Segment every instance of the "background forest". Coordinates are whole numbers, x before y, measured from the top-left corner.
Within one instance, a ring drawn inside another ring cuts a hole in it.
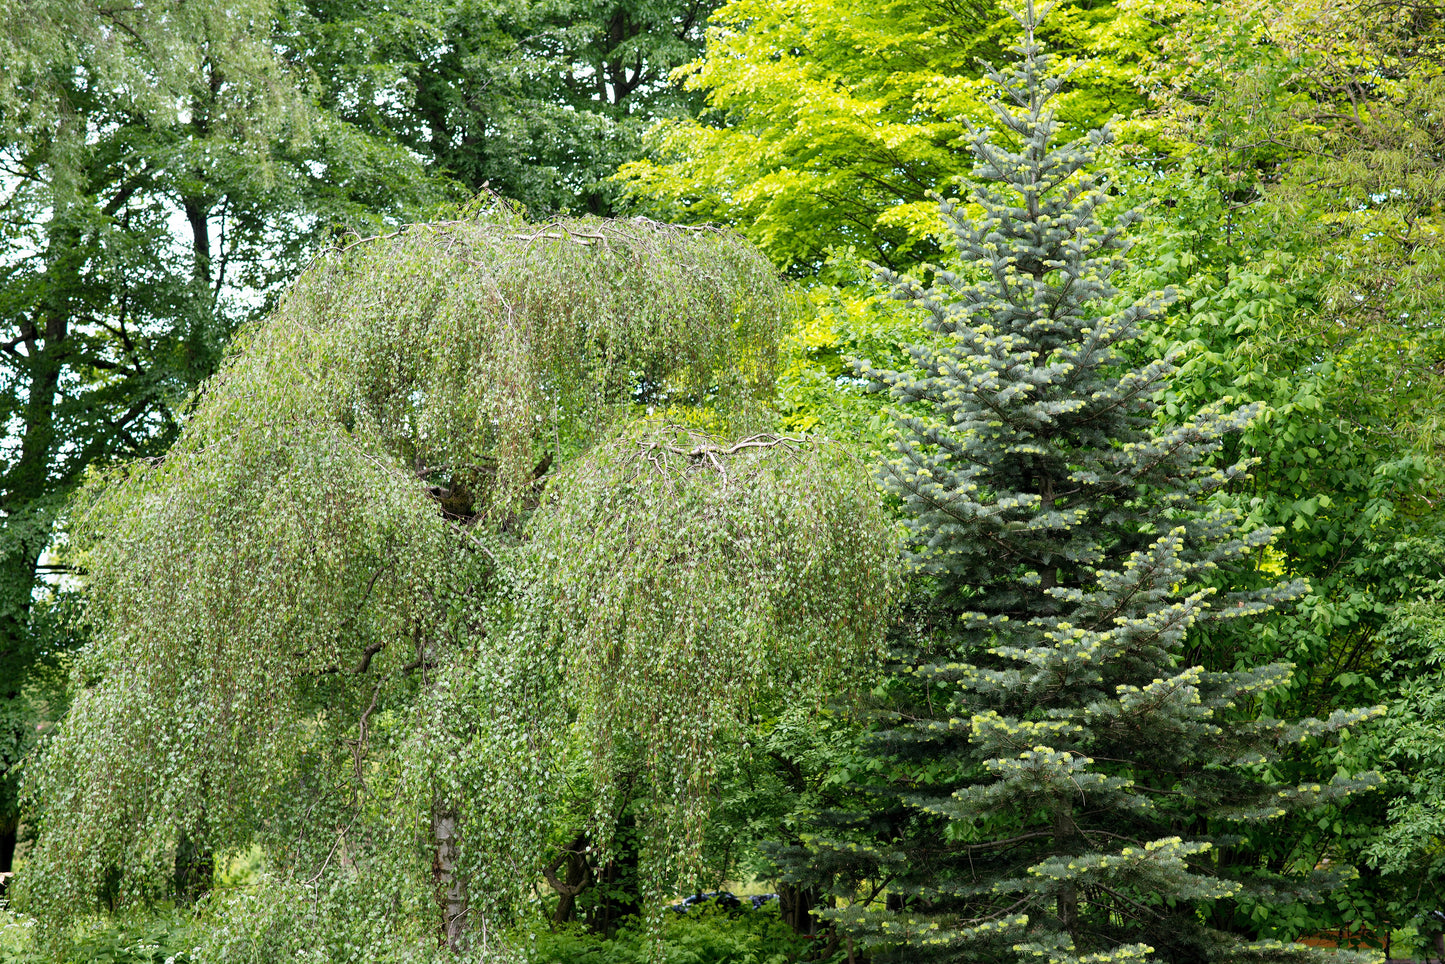
[[[0,21],[0,867],[0,961],[378,960],[533,954],[538,960],[856,961],[897,951],[850,907],[901,915],[941,906],[939,878],[909,883],[887,863],[819,859],[818,826],[863,812],[852,847],[899,846],[914,832],[888,815],[953,777],[877,747],[920,698],[904,671],[928,661],[908,647],[937,637],[939,578],[900,565],[911,491],[872,482],[898,439],[892,408],[916,418],[931,396],[892,375],[924,364],[929,297],[965,283],[941,267],[967,247],[942,198],[967,198],[998,83],[985,65],[1015,63],[1021,23],[986,0],[256,0],[111,3],[23,0]],[[1445,925],[1445,563],[1445,176],[1445,4],[1404,0],[1063,0],[1041,23],[1061,143],[1113,122],[1089,158],[1101,220],[1138,217],[1100,313],[1174,294],[1140,316],[1116,366],[1176,365],[1141,412],[1158,437],[1194,430],[1197,412],[1247,411],[1170,481],[1230,475],[1189,511],[1236,519],[1243,561],[1208,585],[1259,617],[1192,624],[1176,659],[1219,675],[1290,663],[1294,672],[1241,701],[1238,722],[1325,720],[1293,749],[1247,763],[1269,786],[1305,787],[1372,772],[1368,792],[1307,795],[1198,860],[1248,887],[1203,896],[1199,920],[1268,957],[1299,938],[1429,958]],[[780,898],[751,914],[662,914],[680,896],[743,884]],[[1058,961],[1126,959],[1062,946],[1038,953]]]

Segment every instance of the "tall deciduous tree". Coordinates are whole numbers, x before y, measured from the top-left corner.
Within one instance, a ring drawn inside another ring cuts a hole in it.
[[[762,247],[780,267],[798,276],[841,280],[827,260],[848,250],[900,271],[938,254],[938,221],[927,191],[960,183],[967,173],[967,122],[985,115],[977,61],[996,57],[1013,35],[1013,24],[993,0],[898,0],[862,5],[823,0],[732,0],[715,13],[704,54],[688,71],[686,85],[707,98],[701,115],[662,124],[659,149],[619,172],[630,195],[668,219],[732,224]],[[1141,103],[1131,83],[1133,66],[1153,28],[1143,19],[1126,15],[1109,3],[1064,4],[1049,27],[1055,47],[1079,58],[1079,67],[1061,98],[1070,121],[1087,128]]]
[[[611,214],[618,191],[609,180],[620,164],[642,156],[644,131],[660,118],[691,115],[700,98],[670,79],[671,72],[701,52],[704,26],[716,0],[506,0],[499,2],[455,0],[434,4],[399,5],[375,0],[297,2],[288,18],[293,30],[317,40],[306,61],[322,78],[323,103],[351,122],[398,138],[431,166],[475,192],[486,185],[524,204],[535,217],[556,213]]]
[[[1169,299],[1161,294],[1124,302],[1109,279],[1125,266],[1122,231],[1138,214],[1100,223],[1104,195],[1086,170],[1109,132],[1058,147],[1051,103],[1061,86],[1034,36],[1035,10],[1028,5],[1018,66],[987,75],[998,88],[997,131],[978,130],[972,140],[978,183],[967,202],[942,205],[961,264],[937,271],[932,287],[897,278],[896,296],[924,308],[933,337],[913,349],[919,370],[870,372],[911,408],[899,416],[896,455],[883,476],[904,506],[926,623],[902,648],[891,703],[873,739],[892,782],[878,787],[873,813],[834,813],[807,846],[792,854],[794,875],[872,884],[872,896],[829,915],[886,957],[903,960],[1187,961],[1294,956],[1288,944],[1243,941],[1210,925],[1210,907],[1246,892],[1310,895],[1319,877],[1243,873],[1219,857],[1240,842],[1240,829],[1352,792],[1371,781],[1342,775],[1323,783],[1281,784],[1269,767],[1296,742],[1342,730],[1369,712],[1337,712],[1327,721],[1281,722],[1258,713],[1260,699],[1290,678],[1290,666],[1275,664],[1212,672],[1187,660],[1191,630],[1218,619],[1256,620],[1303,585],[1226,592],[1220,573],[1246,565],[1274,536],[1268,528],[1243,531],[1240,514],[1210,501],[1248,466],[1213,463],[1223,438],[1246,427],[1260,409],[1213,406],[1171,428],[1155,427],[1156,403],[1175,366],[1172,357],[1132,367],[1123,352]]]

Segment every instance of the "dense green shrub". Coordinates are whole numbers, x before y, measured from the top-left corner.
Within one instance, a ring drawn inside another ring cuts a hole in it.
[[[191,964],[196,961],[195,948],[201,937],[201,926],[193,915],[166,904],[127,914],[90,916],[74,922],[64,947],[53,957],[38,950],[33,938],[33,922],[27,917],[0,909],[0,964]]]
[[[845,960],[846,954],[825,937],[811,939],[797,935],[781,921],[775,907],[733,915],[717,911],[696,911],[687,915],[670,915],[661,928],[659,948],[645,928],[626,928],[610,939],[602,939],[579,928],[570,927],[554,931],[540,929],[531,934],[535,964],[572,964],[581,960],[591,964],[746,964],[789,964],[803,960],[832,964]],[[656,957],[651,956],[655,948],[660,951]]]

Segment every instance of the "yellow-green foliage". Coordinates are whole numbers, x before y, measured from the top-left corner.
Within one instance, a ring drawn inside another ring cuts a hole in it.
[[[682,118],[658,125],[659,148],[652,156],[623,165],[618,176],[632,198],[676,219],[734,224],[789,273],[845,283],[849,263],[860,256],[900,270],[937,257],[945,231],[927,194],[931,190],[952,191],[965,182],[974,161],[967,149],[970,123],[987,123],[990,116],[978,61],[998,59],[1018,32],[1004,5],[987,0],[952,3],[935,0],[887,0],[866,4],[819,0],[729,0],[713,14],[703,57],[677,73],[686,85],[707,97],[706,119]],[[1049,41],[1077,58],[1071,85],[1061,95],[1061,120],[1084,127],[1130,112],[1141,102],[1134,86],[1137,59],[1148,49],[1154,30],[1145,19],[1118,10],[1113,3],[1061,3],[1047,28]]]

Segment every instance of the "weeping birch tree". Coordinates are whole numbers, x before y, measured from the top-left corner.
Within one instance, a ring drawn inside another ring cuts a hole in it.
[[[74,545],[87,573],[92,644],[76,667],[73,708],[27,783],[39,834],[17,896],[54,936],[80,908],[134,904],[167,894],[207,859],[261,847],[267,869],[258,893],[230,897],[202,952],[221,960],[404,959],[501,953],[498,935],[535,896],[553,839],[578,829],[605,856],[621,805],[640,815],[642,889],[655,898],[679,884],[697,855],[721,735],[746,724],[751,708],[817,691],[871,664],[895,576],[889,529],[865,473],[836,442],[768,433],[777,343],[794,303],[765,260],[732,234],[637,221],[528,224],[499,209],[480,219],[419,226],[330,253],[311,267],[268,320],[245,332],[168,455],[93,479],[76,511]],[[591,789],[583,827],[558,826],[581,782]]]

